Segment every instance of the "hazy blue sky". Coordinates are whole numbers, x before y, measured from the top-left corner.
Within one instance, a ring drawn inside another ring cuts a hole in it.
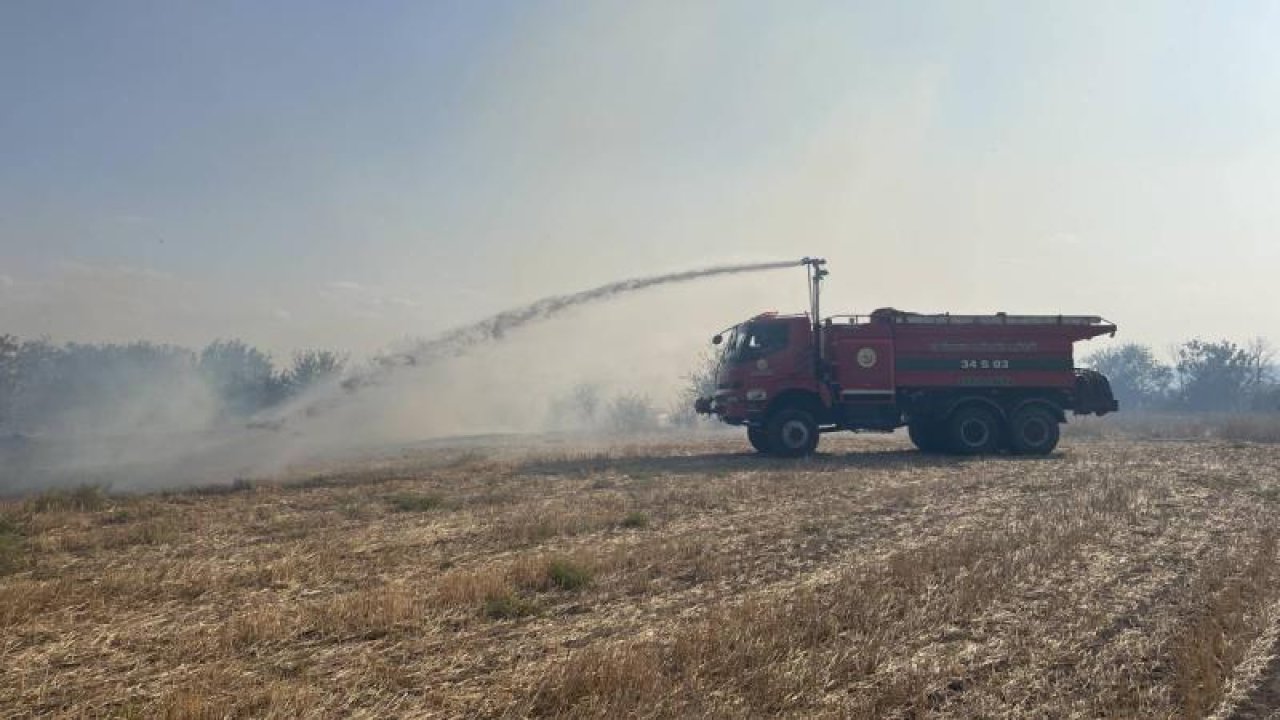
[[[1164,345],[1192,335],[1280,338],[1280,41],[1280,4],[1268,2],[722,2],[75,2],[10,0],[0,5],[0,331],[88,340],[138,337],[192,343],[234,334],[278,350],[321,344],[365,353],[405,334],[426,334],[528,300],[625,277],[726,261],[826,255],[832,260],[830,311],[865,311],[884,305],[923,310],[1102,313],[1122,324],[1123,337]],[[700,337],[757,310],[802,308],[803,276],[786,274],[720,281],[619,307],[619,318],[661,312],[678,337]]]

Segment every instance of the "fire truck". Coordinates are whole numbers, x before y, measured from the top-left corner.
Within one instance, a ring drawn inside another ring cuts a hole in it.
[[[696,411],[745,428],[751,445],[762,453],[786,457],[804,456],[815,451],[821,434],[840,430],[891,432],[906,425],[911,440],[921,451],[972,455],[1005,452],[1036,455],[1053,452],[1068,413],[1102,415],[1119,410],[1107,378],[1098,372],[1073,366],[1074,343],[1116,332],[1116,326],[1096,315],[1016,315],[1002,312],[988,315],[921,314],[884,307],[867,315],[820,317],[821,284],[828,273],[822,258],[805,258],[799,263],[807,267],[811,312],[798,315],[761,314],[715,336],[712,343],[721,346],[714,394],[696,399]]]

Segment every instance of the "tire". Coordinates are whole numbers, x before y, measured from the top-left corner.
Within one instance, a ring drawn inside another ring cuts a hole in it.
[[[945,429],[940,423],[930,420],[916,420],[908,423],[908,434],[912,442],[921,452],[930,453],[939,453],[944,452],[948,449],[945,440]]]
[[[747,430],[747,436],[750,443],[754,449],[763,454],[771,454],[771,449],[768,444],[768,438],[766,430],[762,428],[749,427]]]
[[[968,405],[960,408],[951,415],[947,425],[947,439],[952,450],[960,454],[971,455],[991,454],[998,450],[1003,436],[1002,424],[994,412],[979,405]]]
[[[1032,405],[1018,410],[1011,419],[1009,430],[1010,449],[1015,453],[1029,455],[1047,455],[1055,449],[1059,441],[1060,431],[1058,420],[1047,408]]]
[[[784,457],[800,457],[813,453],[817,446],[819,438],[818,426],[812,414],[799,409],[787,409],[776,413],[769,421],[766,428],[766,440],[770,453]]]

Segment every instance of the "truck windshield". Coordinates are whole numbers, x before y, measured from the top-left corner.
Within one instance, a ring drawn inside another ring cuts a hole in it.
[[[724,359],[726,363],[733,364],[755,360],[771,354],[788,346],[789,325],[781,322],[757,322],[744,324],[735,328],[729,336],[725,344]]]

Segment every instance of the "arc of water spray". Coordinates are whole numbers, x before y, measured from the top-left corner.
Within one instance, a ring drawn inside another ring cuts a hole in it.
[[[463,354],[474,346],[502,339],[507,333],[529,324],[546,320],[577,306],[611,299],[621,294],[634,292],[661,285],[680,283],[717,276],[795,267],[801,263],[796,261],[776,262],[719,266],[655,276],[623,280],[576,293],[548,297],[522,307],[506,311],[474,324],[449,331],[436,338],[422,342],[407,352],[394,356],[394,360],[402,364],[414,365]]]
[[[804,261],[778,261],[774,262],[723,265],[614,282],[576,293],[547,297],[525,306],[505,311],[473,324],[453,329],[431,339],[419,342],[408,350],[380,358],[373,368],[347,378],[340,385],[350,392],[371,384],[400,367],[428,365],[443,359],[463,355],[478,346],[501,340],[508,333],[524,326],[549,319],[577,306],[609,300],[618,296],[659,286],[687,282],[712,277],[796,267],[802,265]],[[312,402],[301,409],[304,414],[313,415],[333,403]]]

